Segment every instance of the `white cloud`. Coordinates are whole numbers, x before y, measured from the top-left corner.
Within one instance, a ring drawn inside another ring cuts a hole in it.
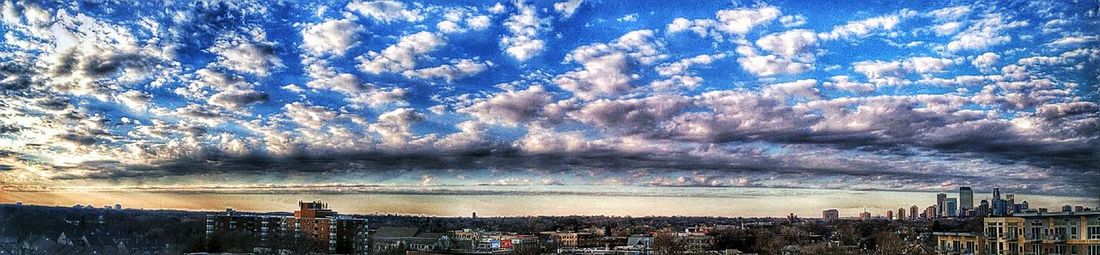
[[[807,21],[805,16],[801,15],[787,15],[779,18],[780,23],[785,27],[795,27],[804,25]]]
[[[752,28],[774,20],[781,15],[780,10],[775,7],[767,6],[754,9],[745,8],[728,10],[721,10],[716,13],[718,22],[717,27],[718,30],[729,34],[738,35],[743,35],[749,32]]]
[[[961,27],[961,22],[948,22],[933,26],[933,30],[936,34],[940,36],[944,36],[951,35],[958,31]]]
[[[380,52],[370,51],[366,56],[362,56],[357,59],[361,62],[359,68],[363,71],[371,74],[392,73],[400,73],[405,71],[414,69],[416,66],[416,59],[421,56],[433,51],[446,44],[444,37],[434,33],[424,31],[401,37],[398,42],[384,49]]]
[[[671,76],[685,74],[688,70],[690,68],[695,65],[708,65],[717,60],[725,58],[727,54],[720,54],[708,55],[704,54],[702,55],[698,55],[694,57],[682,59],[678,61],[670,63],[665,63],[660,65],[655,68],[659,75],[664,76]]]
[[[889,76],[900,76],[908,72],[919,74],[928,74],[941,72],[947,67],[954,64],[954,60],[950,59],[930,57],[912,57],[901,61],[893,61],[889,62],[879,61],[863,61],[854,63],[855,71],[862,73],[869,78],[879,78]]]
[[[425,117],[421,114],[410,108],[399,108],[384,113],[378,116],[378,122],[369,125],[369,129],[379,134],[384,144],[398,149],[417,144],[411,141],[415,134],[412,129],[412,125],[425,119]]]
[[[1061,47],[1081,44],[1089,42],[1097,41],[1100,36],[1093,35],[1089,36],[1081,35],[1070,35],[1056,40],[1047,44],[1048,45],[1056,47]]]
[[[298,102],[296,102],[284,105],[284,114],[297,124],[315,129],[319,129],[325,126],[326,123],[338,117],[339,113],[320,106],[313,106]]]
[[[405,76],[410,78],[414,77],[424,79],[430,79],[441,78],[449,83],[457,79],[463,78],[475,75],[485,70],[490,66],[492,66],[492,62],[487,61],[481,62],[469,59],[460,59],[447,64],[434,67],[411,70],[407,70],[401,73]]]
[[[797,59],[803,62],[811,62],[814,58],[814,54],[812,51],[815,47],[817,43],[817,38],[813,31],[802,29],[797,29],[779,33],[775,33],[764,36],[756,41],[756,45],[763,49],[786,58]]]
[[[330,20],[320,23],[307,26],[302,32],[303,38],[303,46],[315,54],[331,53],[337,56],[342,56],[352,47],[358,44],[358,34],[366,31],[363,27],[350,20],[343,19],[341,20]]]
[[[515,2],[518,13],[510,17],[504,24],[510,34],[501,38],[500,45],[505,48],[505,52],[518,61],[523,62],[539,54],[544,50],[545,42],[537,37],[547,29],[548,21],[538,17],[536,9],[532,6],[527,5],[521,0]]]
[[[638,20],[639,15],[636,13],[633,13],[625,15],[624,16],[617,19],[616,20],[620,22],[634,22]]]
[[[512,145],[526,152],[531,153],[573,153],[586,151],[594,147],[584,135],[582,131],[575,131],[561,132],[548,128],[537,126],[527,127],[527,133],[521,138],[515,141]]]
[[[139,91],[134,90],[130,90],[115,96],[115,99],[122,103],[132,110],[137,111],[143,111],[147,109],[147,105],[151,102],[152,96],[147,93]]]
[[[497,14],[503,13],[506,9],[506,8],[502,3],[498,2],[492,6],[488,8],[488,10],[490,13]]]
[[[829,32],[823,32],[818,34],[819,37],[825,40],[845,39],[855,37],[862,37],[868,35],[877,30],[883,30],[888,31],[893,30],[902,19],[913,15],[912,11],[906,10],[902,10],[899,14],[887,15],[860,20],[850,22],[844,25],[836,26]]]
[[[780,74],[795,74],[804,72],[812,68],[812,65],[804,63],[795,62],[789,59],[781,58],[774,55],[748,55],[737,59],[738,62],[744,70],[757,76],[765,77]]]
[[[216,42],[209,50],[209,51],[218,55],[219,66],[220,65],[235,71],[254,74],[263,77],[270,75],[272,70],[285,67],[282,61],[276,54],[274,44],[267,41],[266,35],[262,30],[254,29],[247,35],[233,33],[221,37]]]
[[[552,99],[551,94],[546,91],[542,86],[536,85],[523,90],[517,91],[507,91],[495,94],[490,97],[476,101],[473,105],[457,110],[460,112],[469,114],[484,122],[511,126],[515,126],[532,121],[537,119],[543,108],[550,103]]]
[[[971,8],[968,6],[962,5],[964,6],[945,7],[947,8],[938,9],[930,12],[927,14],[940,21],[955,20],[962,18],[971,12]]]
[[[436,24],[436,28],[441,32],[447,34],[464,33],[471,30],[477,31],[487,29],[491,24],[491,20],[489,16],[476,14],[465,9],[453,9],[448,11],[443,15],[444,19]]]
[[[946,49],[951,52],[956,52],[966,50],[981,50],[986,49],[991,46],[1003,44],[1011,41],[1011,36],[1005,35],[1002,32],[1006,30],[1020,27],[1027,26],[1029,22],[1023,21],[1007,21],[999,14],[987,14],[984,18],[971,25],[961,32],[953,37],[953,40],[946,45]]]
[[[850,77],[845,75],[840,75],[836,76],[830,77],[829,81],[824,82],[823,86],[835,88],[841,90],[860,93],[865,93],[874,91],[876,88],[875,84],[855,82],[851,81]]]
[[[583,0],[566,0],[566,1],[555,3],[553,6],[554,10],[561,14],[564,18],[568,18],[572,16],[576,11],[584,2]]]
[[[989,72],[987,71],[993,70],[993,67],[1000,58],[998,54],[991,52],[987,52],[974,58],[971,63],[973,66],[984,72]]]
[[[418,22],[424,18],[418,10],[407,10],[404,2],[398,1],[360,1],[356,0],[348,4],[346,8],[351,11],[357,12],[361,15],[372,18],[383,23],[390,23],[396,21]]]
[[[611,95],[621,93],[633,88],[631,82],[637,79],[637,75],[632,73],[632,64],[652,65],[668,56],[662,52],[662,45],[655,41],[653,30],[635,30],[627,33],[610,43],[600,43],[587,45],[576,48],[566,56],[566,61],[583,64],[583,68],[565,73],[554,78],[554,82],[564,89],[572,92],[577,96],[584,99],[593,99],[600,96]]]
[[[710,34],[710,30],[718,24],[714,20],[706,19],[689,20],[685,18],[676,18],[671,23],[666,26],[666,33],[673,34],[685,31],[691,31],[702,37],[706,37]]]

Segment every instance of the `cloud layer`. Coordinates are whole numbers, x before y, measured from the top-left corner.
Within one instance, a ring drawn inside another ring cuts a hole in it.
[[[101,185],[165,186],[198,184],[253,185],[588,185],[821,188],[859,190],[948,190],[967,185],[1081,196],[1100,194],[1100,73],[1100,42],[1092,28],[1100,24],[1097,3],[996,2],[949,6],[889,6],[870,13],[857,6],[831,6],[828,13],[811,3],[698,6],[673,14],[674,2],[642,6],[573,0],[556,2],[417,2],[357,1],[320,4],[236,1],[144,2],[137,5],[78,5],[5,1],[0,6],[0,26],[5,32],[0,53],[0,189],[40,189]],[[855,13],[850,20],[834,13]]]

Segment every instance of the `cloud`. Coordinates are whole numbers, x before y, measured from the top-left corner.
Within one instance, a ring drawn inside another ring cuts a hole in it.
[[[338,56],[343,56],[351,48],[358,44],[358,34],[363,33],[366,29],[350,20],[344,18],[339,20],[328,20],[320,23],[309,25],[302,31],[303,40],[302,43],[303,47],[315,54],[332,54]]]
[[[218,55],[220,65],[235,71],[253,74],[263,77],[270,76],[272,69],[278,69],[286,67],[276,53],[274,44],[267,41],[265,33],[261,30],[252,30],[250,35],[235,34],[225,35],[212,46],[209,51]]]
[[[743,35],[747,33],[755,27],[774,20],[782,14],[778,8],[769,6],[752,9],[750,8],[744,8],[725,10],[721,10],[716,13],[718,23],[716,28],[719,31],[734,35]]]
[[[559,12],[564,18],[568,18],[572,16],[576,11],[583,3],[583,0],[566,0],[566,1],[555,3],[553,6],[555,11]]]
[[[667,33],[673,34],[689,30],[701,36],[714,36],[721,39],[720,34],[730,35],[736,37],[742,37],[747,34],[754,28],[775,20],[782,14],[778,8],[770,6],[765,6],[757,8],[742,8],[722,10],[717,11],[715,15],[717,19],[698,19],[690,20],[682,17],[674,19],[671,23],[666,26]]]
[[[989,72],[987,71],[993,70],[994,65],[997,63],[1000,58],[998,54],[991,52],[986,52],[974,58],[971,63],[973,66],[984,72]]]
[[[532,6],[526,5],[524,1],[516,1],[515,5],[518,12],[506,20],[504,26],[511,34],[501,37],[500,44],[506,53],[518,61],[523,62],[541,53],[545,47],[545,42],[537,37],[549,28],[549,22],[537,16],[537,10]]]
[[[943,72],[946,68],[955,64],[956,60],[942,58],[928,57],[913,57],[898,61],[881,61],[877,60],[869,61],[862,61],[853,63],[853,67],[854,71],[862,74],[868,78],[871,82],[882,85],[902,85],[906,83],[905,76],[908,74],[916,74],[925,77],[930,77],[931,75]]]
[[[866,36],[877,30],[883,30],[888,31],[893,30],[902,19],[912,16],[914,12],[910,10],[902,10],[899,14],[887,15],[860,20],[850,22],[844,25],[835,26],[831,31],[819,33],[818,36],[824,40],[849,39],[855,37],[861,37]]]
[[[784,74],[796,74],[804,72],[813,68],[812,64],[798,62],[794,60],[774,55],[760,55],[749,46],[739,46],[738,51],[742,56],[736,60],[744,70],[754,75],[762,77]]]
[[[779,33],[766,35],[756,41],[757,46],[774,54],[792,59],[798,59],[809,62],[814,59],[812,50],[817,45],[817,38],[811,30],[797,29]]]
[[[1004,31],[1029,25],[1028,21],[1012,21],[1008,20],[1000,14],[987,14],[981,19],[976,21],[964,30],[953,37],[953,40],[946,45],[946,49],[951,52],[957,52],[967,50],[983,50],[989,47],[1006,43],[1011,41],[1011,36],[1002,34]]]
[[[464,33],[470,31],[477,31],[484,30],[491,26],[492,21],[490,17],[485,15],[481,15],[462,9],[453,9],[448,11],[443,15],[444,19],[436,24],[436,28],[442,33],[447,34],[451,34]]]
[[[363,16],[371,18],[382,23],[389,23],[397,21],[416,22],[425,19],[419,10],[412,10],[406,9],[405,3],[400,1],[361,1],[357,0],[347,4],[346,8],[350,11],[357,13]]]
[[[435,50],[446,44],[445,38],[437,34],[429,32],[423,31],[417,33],[401,37],[398,42],[384,49],[380,52],[371,51],[365,56],[358,58],[360,62],[359,68],[363,71],[371,74],[394,73],[399,73],[416,68],[416,59]]]
[[[489,67],[494,64],[491,62],[478,62],[474,60],[466,59],[459,60],[453,61],[449,64],[434,67],[411,70],[405,70],[402,74],[407,77],[413,78],[428,79],[442,78],[449,83],[457,79],[469,77],[485,71]]]
[[[575,49],[566,56],[566,61],[582,64],[583,68],[565,73],[554,78],[554,83],[580,98],[589,99],[622,93],[635,87],[632,82],[638,78],[631,73],[635,65],[651,65],[658,61],[667,57],[661,50],[663,46],[654,40],[654,30],[638,30],[626,33],[610,43],[599,43],[582,46]]]
[[[229,109],[238,110],[245,106],[256,103],[264,102],[268,101],[269,97],[267,93],[249,90],[247,91],[226,91],[215,94],[209,99],[210,104],[220,106]]]
[[[493,95],[487,98],[476,101],[473,105],[459,110],[461,112],[470,114],[483,122],[514,126],[534,121],[538,119],[542,109],[551,102],[552,96],[542,86],[536,85],[523,90],[517,91],[507,91]]]
[[[1054,41],[1046,44],[1055,47],[1062,47],[1074,45],[1081,44],[1089,42],[1097,41],[1100,36],[1094,36],[1075,35],[1073,36],[1068,36],[1060,38]]]

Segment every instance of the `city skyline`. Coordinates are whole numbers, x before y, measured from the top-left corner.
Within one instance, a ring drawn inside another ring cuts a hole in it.
[[[839,4],[804,1],[713,2],[564,0],[560,1],[159,1],[84,3],[0,0],[0,195],[0,202],[52,205],[78,202],[81,197],[110,204],[203,210],[237,207],[268,209],[264,202],[322,198],[359,205],[341,211],[450,215],[477,210],[485,215],[642,214],[682,215],[781,216],[793,212],[811,216],[836,206],[844,216],[861,207],[922,213],[929,192],[940,215],[951,197],[957,206],[977,207],[995,187],[1046,208],[1070,204],[1100,207],[1100,34],[1100,4],[1091,2],[994,1]],[[958,187],[975,187],[973,196],[964,199]],[[526,204],[532,211],[506,207],[510,203]],[[1014,206],[989,200],[990,208]]]

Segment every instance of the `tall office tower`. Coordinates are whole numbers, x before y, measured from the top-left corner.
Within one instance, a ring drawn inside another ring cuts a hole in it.
[[[1004,205],[999,188],[994,188],[992,193],[993,197],[990,203],[992,214],[994,216],[1004,216],[1006,212],[1007,206]]]
[[[910,214],[910,219],[914,219],[914,220],[919,218],[919,211],[918,213],[919,207],[915,205],[912,205],[909,212]]]
[[[977,211],[978,211],[977,215],[980,217],[984,217],[989,215],[990,211],[990,205],[988,201],[984,199],[980,201],[980,204]]]
[[[930,206],[926,208],[924,213],[925,215],[925,219],[929,219],[930,220],[935,218],[936,211],[936,207],[934,206]]]
[[[893,210],[889,210],[886,212],[886,216],[888,220],[892,220],[894,219]]]
[[[949,217],[956,217],[958,216],[957,211],[957,199],[955,198],[948,198],[946,202],[945,201],[946,209],[946,215]]]
[[[960,212],[965,212],[970,209],[974,209],[973,196],[973,192],[971,187],[959,187],[959,204]]]
[[[947,195],[944,193],[938,193],[937,196],[937,217],[942,217],[944,213],[945,203],[944,205]]]
[[[898,220],[904,220],[905,218],[906,212],[905,208],[899,208],[898,211]]]

